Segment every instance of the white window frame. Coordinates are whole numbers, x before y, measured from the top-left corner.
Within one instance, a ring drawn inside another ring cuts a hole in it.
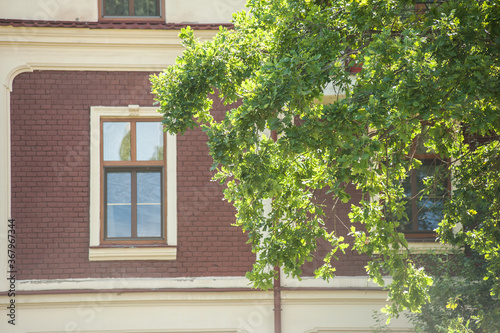
[[[116,246],[102,246],[101,241],[101,223],[100,219],[101,213],[101,188],[100,171],[102,167],[100,163],[100,145],[101,139],[100,122],[101,118],[125,117],[136,118],[157,118],[161,116],[155,107],[141,107],[137,105],[130,105],[126,107],[112,107],[92,106],[90,112],[90,224],[89,261],[121,260],[175,260],[177,255],[177,197],[176,168],[177,164],[176,135],[166,134],[166,168],[165,175],[167,182],[167,186],[165,190],[166,202],[166,232],[167,238],[164,246],[153,245],[147,246],[134,246],[130,245]]]

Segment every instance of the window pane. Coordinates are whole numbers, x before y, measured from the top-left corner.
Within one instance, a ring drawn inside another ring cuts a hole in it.
[[[137,219],[138,217],[137,226],[137,237],[161,237],[161,205],[148,204],[146,205],[138,205],[137,210]]]
[[[130,122],[103,122],[103,157],[105,161],[126,161],[130,160],[131,156],[130,138]]]
[[[135,0],[134,5],[135,16],[160,16],[159,11],[159,9],[158,0]]]
[[[161,228],[162,219],[161,198],[161,190],[162,186],[161,181],[161,174],[159,170],[158,172],[137,172],[137,233],[138,237],[161,237],[162,233]]]
[[[127,237],[131,237],[131,205],[108,205],[107,210],[107,238]]]
[[[129,0],[104,0],[104,15],[107,16],[129,16]]]
[[[153,172],[137,172],[137,200],[139,204],[144,203],[154,203],[161,204],[161,171],[155,171]]]
[[[143,161],[146,160],[163,160],[163,128],[161,122],[136,122],[136,140],[137,160]]]
[[[425,198],[423,198],[417,203],[419,211],[418,214],[418,218],[419,230],[433,231],[437,228],[440,222],[444,218],[443,209],[443,204],[442,200],[436,200]]]
[[[422,165],[408,176],[403,184],[405,193],[407,197],[406,211],[410,221],[402,223],[402,228],[407,231],[416,231],[412,223],[412,219],[415,213],[418,220],[418,230],[423,231],[432,231],[436,229],[439,223],[443,218],[444,201],[447,189],[447,179],[440,172],[440,168],[445,166],[437,159],[426,159],[422,161]],[[430,193],[423,193],[427,181],[430,185]],[[415,180],[416,188],[412,188],[411,183]],[[414,207],[418,211],[414,213]],[[417,205],[412,207],[412,203]],[[410,198],[416,198],[411,201]]]
[[[106,224],[107,228],[106,233],[107,237],[131,237],[131,172],[108,172],[106,175],[106,203],[107,207]]]

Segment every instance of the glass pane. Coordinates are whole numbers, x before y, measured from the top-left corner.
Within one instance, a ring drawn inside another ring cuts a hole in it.
[[[432,231],[437,228],[439,223],[443,217],[443,204],[447,189],[447,179],[440,174],[440,168],[444,166],[439,160],[435,159],[422,160],[422,165],[407,177],[403,185],[404,186],[405,194],[408,198],[415,197],[416,201],[418,222],[418,230],[425,231]],[[408,200],[406,212],[410,221],[403,228],[406,230],[414,230],[411,221],[413,216],[412,201]],[[425,186],[425,182],[430,182],[431,193],[422,193]],[[417,189],[412,189],[411,184],[412,177],[416,177]]]
[[[139,204],[137,208],[137,237],[161,237],[161,205],[151,204]]]
[[[129,16],[129,0],[104,0],[104,15],[107,16]]]
[[[433,231],[437,228],[440,222],[444,218],[443,211],[443,202],[439,200],[434,200],[426,198],[422,198],[418,203],[418,207],[419,211],[418,216],[419,230]]]
[[[161,172],[137,172],[137,233],[138,237],[161,237],[162,210],[161,207],[161,191],[162,187],[161,180]]]
[[[130,160],[131,156],[130,139],[130,122],[103,122],[103,157],[105,161],[126,161]]]
[[[432,190],[429,195],[433,197],[441,197],[445,195],[447,188],[447,180],[443,172],[444,165],[440,161],[436,159],[430,160],[423,160],[421,166],[417,170],[417,183],[419,191],[425,187],[424,183],[429,182]]]
[[[161,171],[155,171],[153,172],[137,172],[137,198],[138,204],[145,203],[152,203],[161,204]]]
[[[143,161],[146,160],[163,160],[163,128],[161,122],[136,122],[136,138],[137,160]]]
[[[107,238],[127,237],[131,237],[131,205],[108,205],[107,210]]]
[[[135,0],[134,4],[134,8],[135,16],[160,16],[159,11],[159,4],[158,6],[159,1],[157,0]]]
[[[106,203],[107,207],[106,224],[107,229],[106,232],[107,237],[131,237],[131,172],[108,172],[106,175]]]

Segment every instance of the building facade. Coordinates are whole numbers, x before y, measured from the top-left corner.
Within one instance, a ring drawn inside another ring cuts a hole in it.
[[[212,182],[205,134],[197,129],[175,137],[158,132],[160,120],[150,91],[149,76],[171,65],[183,50],[178,35],[180,28],[190,25],[202,40],[211,38],[221,25],[229,25],[231,13],[244,7],[242,0],[187,1],[175,0],[143,1],[71,0],[0,2],[0,216],[0,275],[1,332],[80,332],[259,333],[276,332],[297,333],[370,332],[375,324],[371,314],[385,305],[386,293],[367,279],[364,267],[367,259],[354,253],[345,253],[338,264],[338,277],[328,283],[312,278],[313,266],[305,267],[303,280],[298,281],[282,277],[273,291],[252,290],[245,277],[255,258],[241,229],[233,227],[235,209],[222,199],[222,187]],[[411,332],[405,318],[393,321],[392,332]],[[222,117],[228,109],[214,97],[213,113]],[[332,219],[327,222],[341,234],[347,232]],[[336,215],[347,218],[348,205]]]

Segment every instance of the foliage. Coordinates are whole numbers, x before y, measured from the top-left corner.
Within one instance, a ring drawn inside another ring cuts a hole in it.
[[[370,327],[372,333],[382,333],[391,332],[391,330],[389,326],[384,318],[385,316],[378,311],[373,311],[372,318],[375,322],[375,324]]]
[[[460,246],[471,246],[486,259],[487,278],[493,279],[492,292],[498,292],[500,271],[499,197],[498,178],[500,119],[500,1],[453,0],[431,4],[429,10],[413,10],[415,3],[402,0],[248,0],[248,11],[234,14],[234,29],[221,29],[213,39],[202,44],[188,27],[179,34],[186,49],[175,65],[152,77],[153,92],[164,116],[162,121],[169,132],[178,133],[200,126],[206,131],[216,179],[226,185],[225,196],[237,209],[237,225],[247,232],[254,251],[260,255],[248,276],[258,288],[270,288],[278,265],[289,275],[300,277],[302,264],[311,259],[319,238],[328,241],[332,248],[315,274],[327,279],[334,276],[336,253],[350,247],[373,258],[366,267],[369,277],[388,289],[391,302],[387,310],[393,316],[406,309],[417,312],[427,300],[432,279],[406,251],[408,244],[398,226],[408,218],[405,210],[403,182],[411,169],[421,164],[410,152],[414,139],[426,133],[427,147],[440,155],[455,179],[453,186],[460,190],[453,192],[440,232],[444,240]],[[324,228],[324,205],[315,194],[318,189],[327,189],[335,202],[350,203],[353,243]],[[227,105],[241,100],[220,122],[209,113],[213,101],[206,96],[216,91]],[[322,104],[323,90],[332,86],[340,96],[336,102]],[[365,195],[355,203],[345,190],[349,183]],[[353,78],[345,67],[362,63],[362,71]],[[489,135],[489,140],[475,144],[466,139]],[[465,227],[457,234],[449,232],[460,223]],[[384,280],[385,275],[393,275],[391,283]],[[430,188],[435,182],[429,178],[426,183]]]
[[[500,301],[491,295],[490,291],[495,282],[491,280],[483,280],[486,263],[485,259],[474,252],[466,254],[458,252],[453,254],[445,255],[430,255],[422,256],[426,267],[432,268],[431,274],[435,283],[430,289],[431,302],[424,305],[421,312],[410,314],[410,318],[417,332],[437,333],[458,332],[484,332],[491,333],[500,332]]]

